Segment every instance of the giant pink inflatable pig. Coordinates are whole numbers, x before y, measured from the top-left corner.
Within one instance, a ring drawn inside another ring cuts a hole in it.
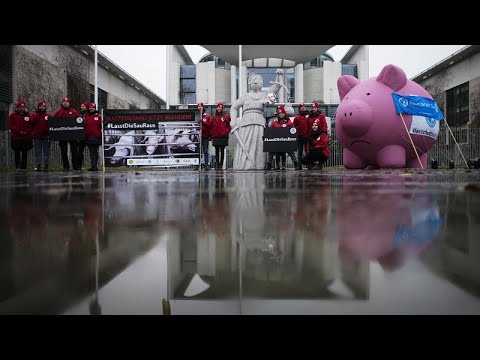
[[[350,75],[341,76],[337,81],[341,101],[336,113],[336,135],[343,148],[343,163],[345,168],[352,169],[361,169],[369,166],[381,168],[417,168],[421,167],[401,118],[396,112],[392,97],[393,91],[402,95],[414,95],[426,97],[432,99],[431,95],[423,88],[415,82],[408,80],[403,70],[394,65],[386,65],[378,76],[362,81]],[[437,138],[439,130],[438,121],[433,121],[424,117],[402,114],[424,168],[427,164],[427,152],[434,144]],[[418,133],[429,134],[420,136]]]

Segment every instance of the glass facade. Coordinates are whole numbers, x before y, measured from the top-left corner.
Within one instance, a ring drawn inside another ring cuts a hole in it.
[[[271,68],[265,67],[253,67],[247,69],[249,76],[254,73],[261,75],[263,79],[263,90],[268,91],[270,87],[270,81],[276,81],[276,70],[280,68],[276,67]],[[288,96],[288,100],[293,102],[294,97],[295,99],[295,73],[294,68],[282,68],[285,72],[286,76],[285,80],[285,84],[289,92],[287,95]]]
[[[467,124],[469,120],[469,83],[467,82],[446,91],[446,119],[450,126],[459,126]]]
[[[182,65],[180,68],[180,93],[179,91],[180,99],[180,104],[196,104],[196,65]]]
[[[342,75],[350,75],[355,77],[358,78],[357,64],[342,64]]]

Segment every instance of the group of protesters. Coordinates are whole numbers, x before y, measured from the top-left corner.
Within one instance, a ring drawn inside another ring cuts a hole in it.
[[[84,159],[85,146],[89,149],[91,164],[89,171],[98,171],[99,146],[102,142],[102,120],[95,103],[86,102],[82,104],[79,112],[71,106],[71,100],[68,96],[62,99],[60,108],[52,116],[47,110],[47,104],[45,100],[38,101],[35,112],[29,112],[23,99],[18,100],[14,111],[9,115],[8,124],[11,136],[11,147],[14,152],[16,171],[26,171],[29,151],[34,148],[35,156],[35,171],[42,171],[42,164],[45,172],[49,171],[50,147],[48,119],[52,117],[72,117],[72,125],[79,117],[83,118],[85,135],[84,140],[72,140],[58,141],[61,153],[63,171],[70,171],[70,164],[68,154],[68,146],[69,144],[73,171],[82,171]]]
[[[276,111],[277,115],[275,119],[267,124],[268,127],[276,128],[287,127],[295,127],[297,131],[297,151],[269,153],[267,155],[266,170],[271,170],[274,158],[276,159],[276,170],[286,170],[286,155],[288,154],[292,161],[296,170],[301,170],[302,166],[306,166],[309,170],[317,166],[321,169],[330,156],[328,127],[325,115],[321,113],[319,104],[315,101],[309,113],[303,103],[299,105],[299,111],[293,120],[290,119],[284,106],[278,105]],[[197,103],[198,108],[202,113],[202,148],[204,159],[205,170],[209,170],[209,141],[212,141],[215,151],[215,169],[219,169],[223,168],[225,147],[228,143],[228,138],[231,131],[229,114],[224,112],[224,107],[223,103],[216,104],[216,113],[212,116],[206,113],[204,103]]]

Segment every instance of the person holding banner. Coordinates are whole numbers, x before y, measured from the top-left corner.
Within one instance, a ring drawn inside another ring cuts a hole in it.
[[[202,115],[201,124],[201,129],[202,149],[204,157],[204,166],[205,170],[209,170],[209,148],[210,134],[210,130],[212,123],[212,119],[209,114],[207,114],[203,103],[199,101],[198,106],[198,110],[200,110]]]
[[[78,140],[79,145],[78,146],[78,161],[80,170],[82,170],[83,166],[85,149],[86,145],[85,141],[80,140],[79,142]],[[90,102],[85,102],[80,105],[80,114],[84,119],[88,111],[90,104]]]
[[[44,170],[47,173],[49,165],[50,146],[50,142],[48,139],[48,118],[52,116],[51,114],[47,113],[46,108],[46,104],[45,100],[40,100],[37,105],[37,109],[35,114],[33,116],[33,127],[34,125],[32,136],[34,144],[35,150],[35,162],[36,164],[35,171],[40,172],[42,163],[42,158],[43,156]]]
[[[11,147],[14,152],[15,160],[15,166],[17,171],[26,171],[27,165],[27,159],[28,151],[33,148],[32,138],[33,124],[32,117],[26,108],[26,104],[24,100],[17,100],[15,111],[10,114],[8,120],[9,129],[11,134]]]
[[[73,170],[80,170],[78,163],[78,145],[79,145],[77,140],[63,141],[58,141],[60,148],[63,167],[63,171],[69,171],[70,167],[68,157],[68,144],[70,144],[70,148]],[[61,106],[55,113],[54,117],[78,117],[79,113],[70,105],[71,101],[70,97],[66,96],[62,101]]]
[[[224,107],[223,103],[217,103],[216,108],[216,112],[212,118],[211,125],[210,135],[212,139],[212,143],[215,148],[216,160],[216,169],[220,171],[223,167],[225,152],[225,148],[228,144],[228,140],[231,128],[230,123],[231,119],[229,114],[224,113]]]
[[[95,103],[89,103],[88,113],[84,116],[85,124],[85,143],[88,147],[90,155],[91,163],[91,168],[88,169],[88,171],[98,171],[98,161],[99,147],[102,142],[102,119],[101,114],[99,114]]]
[[[277,119],[271,123],[271,128],[279,128],[286,127],[290,128],[294,126],[293,122],[287,116],[286,110],[284,106],[278,106],[277,109]],[[286,170],[286,152],[280,152],[276,153],[270,152],[268,154],[267,167],[267,171],[272,169],[273,158],[276,154],[276,164],[277,170]],[[296,169],[298,168],[298,164],[295,152],[292,151],[288,153]],[[281,159],[281,168],[280,165],[280,157]]]

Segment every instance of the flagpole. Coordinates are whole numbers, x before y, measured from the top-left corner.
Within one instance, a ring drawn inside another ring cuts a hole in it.
[[[104,143],[104,110],[102,107],[101,112],[101,136],[102,140],[101,144],[102,158],[102,163],[103,173],[105,173],[105,155],[104,150],[105,152]]]
[[[423,165],[420,159],[419,155],[415,146],[412,139],[407,127],[404,119],[402,113],[400,113],[401,118],[404,125],[406,131],[411,143],[416,155],[419,162],[423,171],[424,168]]]
[[[94,61],[94,101],[97,106],[97,110],[99,108],[98,99],[98,49],[97,51],[98,46],[96,45],[95,44]]]
[[[446,125],[451,135],[454,140],[455,144],[456,144],[463,159],[466,165],[467,169],[469,169],[470,168],[464,156],[462,151],[461,150],[457,141],[456,140],[455,136],[454,136],[452,131],[447,122],[445,118],[444,120]]]

